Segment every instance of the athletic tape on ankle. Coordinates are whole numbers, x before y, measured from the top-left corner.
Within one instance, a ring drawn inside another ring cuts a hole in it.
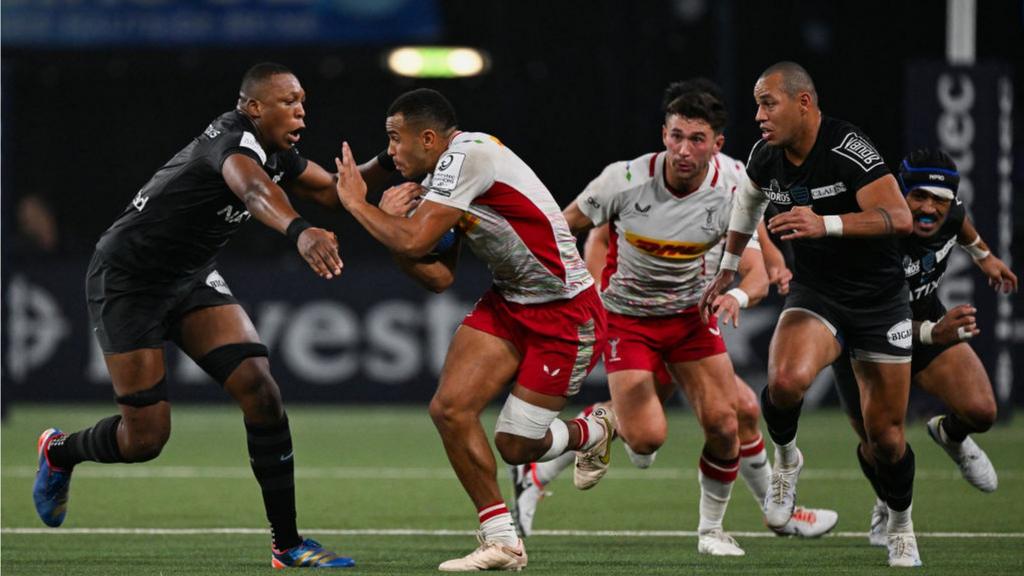
[[[495,428],[495,432],[501,432],[531,439],[540,439],[545,437],[553,421],[557,418],[558,412],[546,409],[529,403],[515,396],[510,393],[498,417]]]

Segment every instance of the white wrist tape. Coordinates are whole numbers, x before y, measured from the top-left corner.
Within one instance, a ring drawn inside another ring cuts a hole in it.
[[[747,309],[749,302],[749,295],[743,290],[737,287],[738,288],[733,288],[727,291],[725,294],[733,297],[738,301],[740,309]]]
[[[825,215],[823,219],[826,232],[826,236],[838,237],[843,235],[843,223],[841,217],[838,215]]]
[[[970,254],[973,260],[977,261],[987,257],[992,253],[988,250],[984,250],[979,247],[981,239],[979,234],[973,242],[967,245],[960,244],[960,247]]]
[[[740,263],[741,257],[738,255],[728,252],[724,252],[720,264],[720,270],[726,270],[737,271]]]
[[[936,324],[935,322],[927,321],[922,321],[919,328],[919,339],[922,344],[930,345],[933,344],[932,332]]]

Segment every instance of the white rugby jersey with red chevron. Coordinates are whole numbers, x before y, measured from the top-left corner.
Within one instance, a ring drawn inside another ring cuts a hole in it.
[[[646,154],[633,160],[610,164],[577,198],[579,209],[598,226],[610,222],[610,244],[602,281],[602,299],[608,311],[631,316],[656,316],[676,314],[697,303],[705,286],[717,271],[722,251],[721,245],[729,223],[733,194],[745,175],[742,163],[723,154],[716,154],[709,166],[708,174],[699,189],[686,195],[668,189],[664,177],[665,152]]]
[[[427,190],[424,199],[466,211],[458,225],[471,249],[492,270],[496,290],[509,302],[532,304],[571,298],[594,284],[587,270],[559,206],[548,190],[526,163],[493,136],[477,132],[458,132],[432,172],[422,183]]]

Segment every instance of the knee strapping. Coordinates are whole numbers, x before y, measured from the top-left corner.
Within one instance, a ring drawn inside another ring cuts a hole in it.
[[[115,399],[116,403],[130,406],[138,408],[149,406],[168,399],[166,383],[166,378],[161,378],[160,381],[150,388],[133,393],[120,396],[115,395]]]
[[[252,357],[269,357],[269,351],[267,347],[260,343],[249,342],[229,344],[216,348],[197,361],[198,365],[217,382],[222,385],[245,359]]]
[[[510,393],[497,419],[495,431],[506,433],[531,439],[539,439],[544,438],[553,421],[557,418],[558,412],[546,409],[526,402]]]

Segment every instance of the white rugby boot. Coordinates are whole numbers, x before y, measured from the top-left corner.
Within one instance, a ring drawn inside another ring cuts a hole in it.
[[[596,409],[586,418],[596,422],[604,428],[605,434],[603,439],[586,451],[577,451],[576,456],[573,482],[576,488],[583,490],[589,489],[596,485],[607,472],[611,453],[610,447],[615,434],[615,417],[610,407],[601,406]]]
[[[783,527],[778,529],[772,529],[775,533],[781,536],[794,536],[804,538],[817,538],[831,531],[836,525],[838,521],[838,514],[835,510],[823,509],[805,508],[801,506],[796,506],[791,517]]]
[[[735,539],[720,528],[714,528],[705,532],[701,532],[698,536],[698,553],[716,556],[744,556],[745,552],[738,544]]]
[[[779,459],[777,455],[775,466],[772,471],[770,486],[763,505],[766,525],[772,529],[782,529],[792,516],[795,509],[796,489],[799,475],[804,465],[804,459],[801,452],[797,448],[799,458],[796,466],[789,468],[783,468],[779,466]]]
[[[957,465],[964,479],[974,487],[984,492],[994,492],[998,486],[998,477],[990,460],[987,455],[969,435],[962,442],[958,443],[946,439],[944,432],[940,429],[941,423],[945,416],[940,415],[932,418],[927,422],[927,431],[936,444],[943,448],[950,457]]]
[[[527,556],[522,539],[518,540],[517,544],[514,548],[496,541],[484,541],[482,533],[478,532],[477,538],[480,545],[471,553],[463,557],[449,560],[442,563],[438,566],[439,571],[446,572],[467,572],[487,570],[504,570],[521,571],[527,564]]]

